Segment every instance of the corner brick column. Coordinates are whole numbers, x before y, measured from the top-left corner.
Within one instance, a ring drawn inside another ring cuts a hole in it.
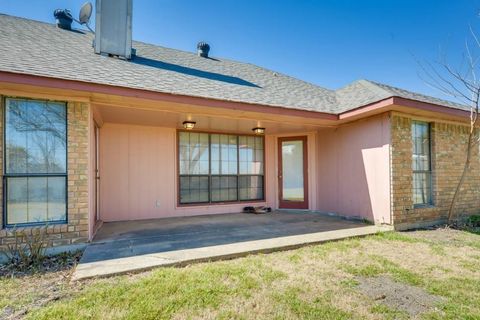
[[[391,171],[391,200],[393,224],[395,225],[404,223],[408,221],[408,212],[413,208],[412,189],[412,154],[411,125],[411,119],[395,116],[391,116],[391,147],[390,151]]]
[[[398,229],[405,229],[419,227],[444,222],[447,217],[448,209],[456,187],[461,175],[465,161],[469,126],[450,122],[434,121],[426,120],[431,123],[432,165],[432,189],[433,205],[425,207],[414,207],[412,197],[413,190],[412,149],[411,125],[413,116],[392,114],[391,119],[391,147],[390,151],[391,171],[391,207],[394,226]],[[466,178],[457,202],[456,211],[459,216],[464,216],[480,213],[480,161],[479,148],[478,144],[472,151],[471,168]]]
[[[89,119],[89,105],[85,103],[78,103],[68,103],[68,110],[67,114],[68,124],[68,161],[67,165],[68,171],[68,225],[67,232],[62,233],[61,244],[70,244],[88,241],[88,179],[89,145],[88,121]]]

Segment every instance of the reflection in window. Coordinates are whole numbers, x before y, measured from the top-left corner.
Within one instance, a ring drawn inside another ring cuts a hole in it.
[[[193,203],[208,202],[209,198],[209,181],[208,176],[195,176],[180,176],[180,198],[183,203]]]
[[[240,173],[243,174],[255,174],[259,175],[263,174],[263,140],[261,137],[247,136],[240,136],[239,139],[239,151]]]
[[[238,200],[237,182],[238,176],[211,176],[211,202],[228,201],[234,201]]]
[[[264,146],[263,137],[229,135],[225,134],[213,134],[190,132],[179,132],[179,139],[180,197],[179,202],[183,204],[192,203],[201,203],[235,201],[242,200],[260,200],[264,198],[263,186]],[[201,179],[202,183],[199,189],[196,183],[192,188],[192,178]]]
[[[66,221],[66,138],[66,107],[65,103],[15,99],[6,99],[5,118],[5,168],[6,200],[6,225],[12,225],[30,223],[41,223],[51,221]]]
[[[240,200],[246,200],[263,199],[264,197],[263,179],[262,176],[240,176],[239,185],[239,194]]]
[[[413,201],[414,205],[427,205],[432,204],[432,192],[431,169],[431,152],[430,131],[430,127],[429,123],[416,121],[412,121],[412,139],[413,149],[412,158],[413,180]]]
[[[226,175],[231,174],[236,175],[238,171],[238,164],[237,149],[238,147],[237,136],[233,135],[228,135],[212,134],[210,143],[211,149],[211,174],[219,174]]]
[[[180,157],[180,174],[190,175],[189,174],[195,175],[209,174],[209,149],[208,134],[198,133],[191,134],[182,132],[180,135],[180,143],[179,147]]]

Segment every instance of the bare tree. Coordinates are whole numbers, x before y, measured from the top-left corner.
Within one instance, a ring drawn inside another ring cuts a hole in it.
[[[48,103],[42,104],[42,108],[35,108],[31,107],[27,108],[21,102],[11,101],[8,107],[8,111],[10,115],[10,122],[17,132],[25,132],[46,133],[55,137],[61,142],[65,144],[65,129],[66,109],[57,105]]]
[[[449,207],[448,216],[448,223],[451,224],[454,220],[456,204],[467,175],[471,168],[472,151],[479,141],[478,135],[480,96],[480,83],[477,77],[480,59],[480,41],[473,29],[470,26],[470,36],[465,42],[465,49],[460,64],[454,67],[447,60],[446,55],[442,55],[440,59],[435,63],[420,64],[422,73],[421,76],[426,83],[432,87],[453,98],[463,104],[470,113],[469,129],[465,153],[465,159],[464,166]]]
[[[62,153],[66,153],[66,112],[65,108],[57,104],[42,103],[26,105],[23,101],[11,100],[8,105],[7,126],[8,133],[6,143],[7,147],[7,165],[11,172],[26,171],[28,166],[28,171],[39,173],[48,170],[48,172],[60,172],[64,170],[64,166],[58,158],[62,159]]]

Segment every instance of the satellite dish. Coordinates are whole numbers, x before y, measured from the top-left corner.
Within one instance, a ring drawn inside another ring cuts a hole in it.
[[[92,12],[93,8],[92,4],[89,2],[87,2],[82,5],[82,6],[79,13],[79,23],[83,25],[88,25]]]

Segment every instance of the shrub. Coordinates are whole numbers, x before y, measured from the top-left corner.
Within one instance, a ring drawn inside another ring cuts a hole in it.
[[[468,218],[467,223],[468,225],[474,228],[479,228],[480,226],[480,215],[473,215]]]
[[[14,243],[8,244],[5,251],[0,251],[2,253],[6,256],[7,262],[16,268],[22,270],[26,269],[32,266],[37,266],[41,264],[44,259],[45,255],[44,255],[47,242],[46,238],[47,230],[47,226],[40,227],[32,229],[30,233],[20,230],[18,230],[15,226],[12,231],[14,238]]]

